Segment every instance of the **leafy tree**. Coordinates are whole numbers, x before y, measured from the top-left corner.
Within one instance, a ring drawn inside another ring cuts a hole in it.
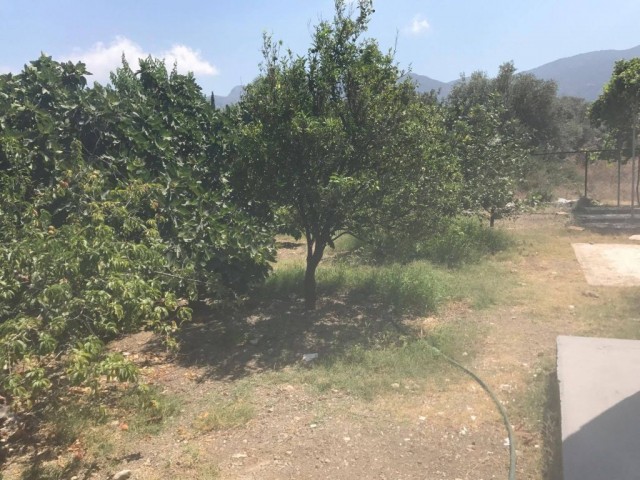
[[[556,95],[557,87],[554,81],[539,79],[531,74],[517,73],[513,62],[507,62],[500,66],[498,75],[494,78],[488,78],[484,72],[475,72],[468,78],[462,77],[452,90],[448,98],[448,103],[467,110],[476,105],[482,105],[487,102],[491,102],[490,97],[500,98],[503,107],[501,115],[504,122],[517,122],[527,134],[528,138],[527,145],[533,148],[540,148],[545,149],[549,146],[555,146],[557,142]]]
[[[557,87],[556,83],[551,80],[540,79],[531,74],[521,73],[515,75],[515,68],[511,62],[501,66],[496,81],[497,90],[505,100],[509,120],[517,120],[526,130],[530,138],[529,145],[538,148],[546,148],[556,145],[558,123],[555,118],[555,107]]]
[[[520,181],[527,156],[526,139],[516,121],[505,120],[503,103],[500,94],[492,93],[481,103],[450,104],[453,113],[451,129],[455,133],[456,143],[456,152],[458,156],[463,177],[464,191],[461,197],[465,209],[473,211],[485,211],[489,216],[489,224],[493,227],[496,219],[515,212],[514,200],[517,183]]]
[[[361,39],[373,10],[369,1],[360,1],[357,16],[348,13],[344,0],[337,0],[334,21],[323,21],[315,29],[310,49],[305,56],[294,56],[290,51],[282,55],[278,45],[265,37],[262,75],[248,87],[240,106],[244,122],[239,140],[243,153],[237,164],[237,175],[276,207],[283,207],[292,213],[295,230],[303,232],[307,245],[306,270],[304,284],[306,306],[314,309],[316,301],[315,273],[327,246],[331,247],[336,238],[346,231],[368,234],[382,227],[380,220],[394,218],[397,224],[420,212],[425,226],[455,210],[456,166],[446,148],[432,139],[443,133],[427,120],[431,107],[419,102],[413,85],[402,77],[390,54],[382,54],[374,40]]]
[[[6,367],[0,379],[0,393],[28,400],[51,385],[49,368],[58,357],[66,361],[69,381],[96,383],[96,375],[132,379],[135,373],[123,358],[105,353],[103,342],[120,333],[151,328],[161,333],[169,345],[179,324],[190,317],[189,301],[206,296],[221,303],[265,276],[272,253],[272,234],[241,206],[233,202],[224,160],[221,121],[191,77],[167,71],[163,63],[150,59],[142,61],[136,73],[125,63],[112,77],[113,86],[86,88],[86,69],[82,63],[59,63],[44,55],[16,75],[0,75],[0,362]]]
[[[592,122],[597,126],[604,126],[609,132],[614,144],[620,149],[631,150],[637,137],[640,111],[640,57],[627,60],[620,60],[615,63],[612,75],[609,81],[605,86],[603,92],[591,106],[590,115]],[[640,204],[639,188],[640,180],[640,175],[636,184],[636,195]]]
[[[575,97],[564,96],[558,97],[555,103],[555,115],[557,126],[557,136],[556,147],[560,150],[566,151],[571,150],[577,150],[589,148],[594,148],[600,145],[601,132],[592,126],[589,117],[589,102],[581,98]]]

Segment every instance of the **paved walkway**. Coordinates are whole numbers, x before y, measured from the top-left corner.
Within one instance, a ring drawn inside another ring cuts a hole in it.
[[[558,354],[558,370],[562,423],[562,451],[564,480],[631,480],[640,479],[640,341],[581,337],[559,336],[557,340]]]

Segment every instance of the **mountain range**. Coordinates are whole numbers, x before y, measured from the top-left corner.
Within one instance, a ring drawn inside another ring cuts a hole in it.
[[[558,95],[579,97],[593,102],[600,94],[604,86],[611,76],[615,61],[625,59],[640,57],[640,45],[626,50],[609,50],[593,51],[559,59],[520,73],[530,73],[541,79],[554,80],[558,86]],[[408,73],[409,77],[416,82],[418,91],[422,92],[437,91],[440,97],[446,97],[453,87],[460,79],[445,82],[414,73]],[[221,96],[215,95],[215,103],[218,108],[235,103],[239,100],[244,90],[244,86],[235,86],[227,96]]]

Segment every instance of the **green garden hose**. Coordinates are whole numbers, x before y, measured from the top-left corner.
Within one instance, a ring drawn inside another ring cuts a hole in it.
[[[444,353],[431,343],[427,342],[430,348],[450,364],[458,368],[474,379],[485,391],[493,401],[502,417],[508,436],[510,458],[508,480],[516,480],[516,457],[515,436],[510,422],[507,415],[506,411],[495,394],[485,382],[477,375],[466,367]],[[409,331],[391,319],[391,322],[398,331],[403,334],[409,335]]]
[[[494,402],[501,415],[508,434],[510,460],[508,480],[516,480],[516,457],[515,438],[513,430],[505,409],[495,394],[481,378],[472,371],[445,354],[436,347],[430,344],[428,345],[439,355],[448,362],[461,370],[470,376],[481,386]]]

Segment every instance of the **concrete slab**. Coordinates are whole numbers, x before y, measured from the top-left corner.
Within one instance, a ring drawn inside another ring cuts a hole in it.
[[[571,245],[583,270],[586,280],[590,285],[611,286],[640,286],[640,245],[626,244],[597,244],[575,243]]]
[[[564,480],[613,480],[640,479],[640,341],[596,338],[559,336],[557,340],[558,354],[558,374],[562,423],[562,452]]]

